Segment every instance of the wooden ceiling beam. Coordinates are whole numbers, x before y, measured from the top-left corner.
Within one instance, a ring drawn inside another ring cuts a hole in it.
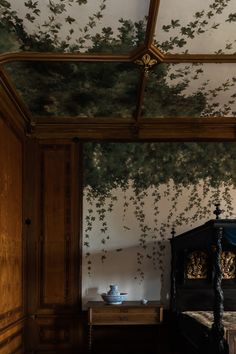
[[[81,140],[134,141],[221,141],[236,141],[236,118],[195,118],[194,120],[190,118],[166,119],[142,119],[137,126],[129,122],[109,122],[85,123],[81,124],[75,123],[37,123],[31,136],[40,139],[56,138],[61,139],[76,138]]]
[[[165,54],[161,52],[158,48],[153,45],[151,45],[149,49],[149,51],[157,60],[161,62],[174,63],[236,63],[236,54]]]
[[[160,0],[150,0],[150,5],[149,9],[147,27],[146,32],[145,45],[147,49],[150,47],[153,42],[155,32],[156,24],[158,13],[160,2]]]
[[[89,62],[93,61],[98,62],[108,62],[117,61],[128,62],[132,60],[134,50],[128,54],[121,55],[107,54],[90,54],[74,53],[44,52],[22,52],[2,54],[0,56],[0,64],[4,64],[9,62],[24,61],[45,61],[49,62],[53,61],[62,62],[74,62],[78,61],[83,62]]]

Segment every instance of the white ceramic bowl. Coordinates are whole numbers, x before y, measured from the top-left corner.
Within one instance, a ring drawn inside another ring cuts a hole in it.
[[[127,296],[127,293],[122,293],[115,295],[110,295],[108,294],[105,293],[101,294],[102,299],[108,304],[117,305],[122,304],[122,302],[126,300]]]

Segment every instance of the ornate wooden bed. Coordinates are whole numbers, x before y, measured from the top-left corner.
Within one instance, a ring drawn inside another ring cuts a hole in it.
[[[231,354],[236,354],[236,220],[228,219],[220,219],[216,210],[217,220],[210,220],[203,225],[175,237],[174,231],[172,232],[171,245],[172,254],[171,275],[171,308],[177,320],[177,325],[180,333],[188,345],[188,354],[192,353]]]

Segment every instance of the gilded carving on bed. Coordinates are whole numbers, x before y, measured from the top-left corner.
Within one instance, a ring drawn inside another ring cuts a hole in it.
[[[186,272],[186,278],[189,279],[206,279],[207,277],[207,255],[205,252],[201,251],[194,251],[190,253],[189,253],[187,257]]]
[[[221,257],[221,262],[222,278],[225,279],[235,279],[236,261],[236,254],[230,251],[223,251]]]
[[[207,279],[208,270],[209,256],[206,252],[197,250],[192,252],[187,255],[187,258],[185,270],[185,277],[188,279]],[[221,263],[222,279],[235,279],[236,271],[236,254],[231,251],[223,251],[221,255]]]

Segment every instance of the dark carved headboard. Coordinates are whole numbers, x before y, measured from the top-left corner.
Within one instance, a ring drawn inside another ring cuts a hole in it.
[[[173,311],[198,310],[212,310],[214,301],[214,273],[216,270],[214,267],[214,260],[217,244],[217,238],[218,232],[221,232],[221,242],[220,266],[222,274],[222,286],[224,297],[224,310],[236,310],[236,220],[228,219],[211,220],[200,226],[178,236],[174,237],[174,232],[171,241],[172,258],[171,283],[171,306]]]

